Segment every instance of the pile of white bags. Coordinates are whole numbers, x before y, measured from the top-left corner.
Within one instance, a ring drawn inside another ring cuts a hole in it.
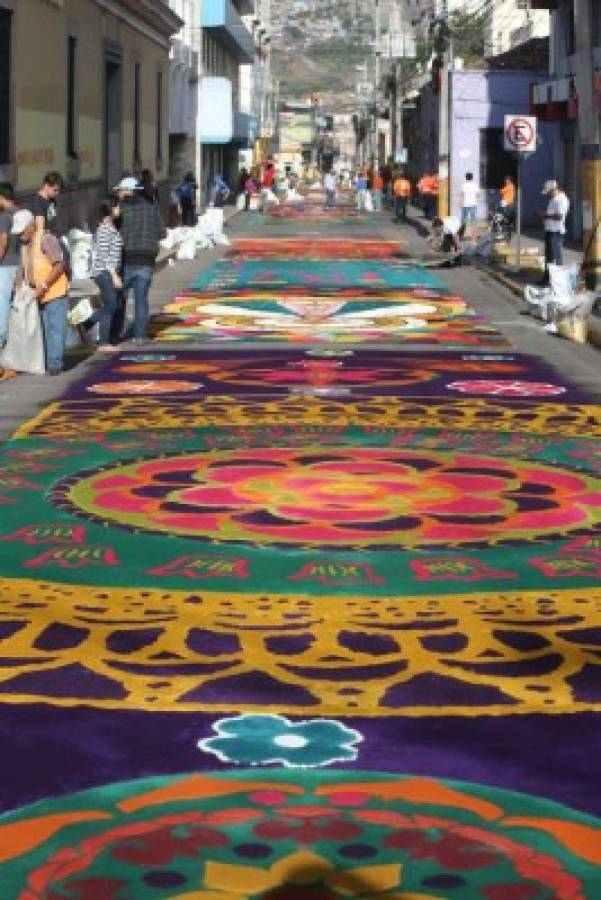
[[[596,298],[595,293],[588,291],[578,291],[579,266],[561,266],[550,264],[549,269],[550,286],[545,288],[526,286],[524,294],[528,310],[531,314],[547,322],[546,330],[559,334],[582,343],[586,341],[586,319],[591,314]]]
[[[217,245],[229,245],[230,241],[223,232],[223,209],[212,208],[199,218],[195,227],[181,227],[168,229],[166,238],[160,242],[161,249],[168,251],[175,250],[177,259],[182,260],[195,260],[198,251]]]
[[[549,277],[550,283],[548,287],[525,286],[524,297],[529,311],[532,315],[545,321],[553,321],[555,315],[560,309],[569,307],[575,302],[575,298],[581,296],[576,293],[578,284],[579,266],[559,266],[551,264],[549,268]]]

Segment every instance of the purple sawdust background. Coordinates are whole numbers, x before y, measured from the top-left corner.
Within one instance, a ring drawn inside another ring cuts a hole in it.
[[[596,761],[601,757],[601,729],[595,727],[594,714],[578,714],[567,716],[462,717],[373,719],[345,718],[344,722],[364,735],[357,762],[337,767],[456,779],[540,796],[601,817],[601,792]],[[3,708],[0,730],[3,770],[11,776],[4,779],[0,794],[0,807],[4,812],[52,796],[59,796],[109,783],[151,776],[233,768],[196,749],[197,741],[212,734],[212,725],[220,715],[65,709],[39,705]],[[583,747],[592,765],[583,767]]]
[[[540,382],[557,386],[565,390],[557,394],[530,397],[536,402],[586,402],[587,398],[551,367],[531,357],[511,354],[472,354],[466,351],[451,353],[384,352],[354,351],[348,356],[322,357],[304,352],[259,351],[160,352],[155,363],[147,358],[153,354],[120,354],[98,367],[67,390],[64,399],[92,399],[104,396],[95,386],[106,384],[113,388],[120,384],[122,390],[115,396],[129,396],[128,381],[174,381],[188,383],[188,387],[169,395],[173,398],[179,395],[199,397],[217,394],[286,396],[292,393],[312,392],[341,399],[369,396],[434,397],[476,398],[489,395],[468,391],[449,390],[448,385],[456,381],[475,380]],[[212,376],[210,372],[185,371],[186,364],[213,365],[231,373],[225,378]],[[492,399],[521,400],[529,397],[492,395]]]

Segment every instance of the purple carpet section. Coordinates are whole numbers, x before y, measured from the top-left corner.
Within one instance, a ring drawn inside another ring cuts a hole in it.
[[[364,735],[357,762],[339,766],[463,780],[545,797],[594,815],[601,815],[601,799],[596,762],[601,756],[601,732],[593,715],[551,716],[458,718],[454,717],[369,719],[345,717],[344,722]],[[3,768],[11,776],[1,780],[0,801],[2,812],[50,796],[58,796],[112,782],[149,776],[231,768],[197,749],[197,741],[213,734],[212,725],[219,714],[169,714],[56,708],[40,705],[3,708],[0,726]],[[583,767],[583,747],[591,764]]]
[[[335,352],[258,351],[197,351],[117,354],[100,366],[89,367],[88,374],[69,389],[64,399],[87,399],[138,396],[201,397],[209,395],[256,395],[285,396],[296,393],[332,396],[340,399],[373,396],[486,398],[543,402],[586,402],[586,396],[551,367],[532,357],[505,353],[482,354],[457,352],[340,351],[339,355]]]

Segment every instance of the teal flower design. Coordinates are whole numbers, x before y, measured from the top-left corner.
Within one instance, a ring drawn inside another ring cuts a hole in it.
[[[244,714],[239,716],[220,720],[212,725],[217,736],[200,740],[197,745],[200,750],[214,754],[221,762],[255,766],[278,764],[288,768],[307,768],[324,767],[340,762],[355,761],[359,755],[355,745],[364,740],[360,733],[335,720],[317,719],[293,722],[282,716],[269,714]]]

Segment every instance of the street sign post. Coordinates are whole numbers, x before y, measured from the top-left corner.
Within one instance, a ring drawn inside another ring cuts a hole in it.
[[[521,268],[522,204],[522,179],[521,168],[523,159],[530,153],[535,152],[537,148],[537,117],[518,115],[505,115],[504,146],[505,150],[516,154],[517,162],[517,189],[516,230],[517,242],[516,253],[517,257],[516,262],[518,272]]]

